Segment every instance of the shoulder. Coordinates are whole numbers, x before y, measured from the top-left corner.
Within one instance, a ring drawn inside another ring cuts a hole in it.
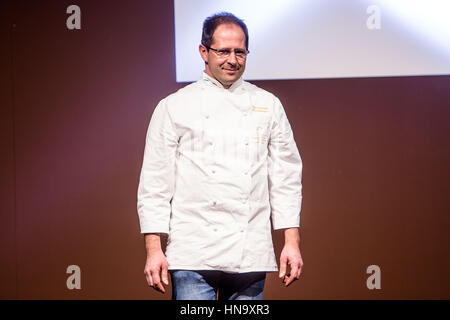
[[[180,111],[186,109],[186,105],[193,103],[199,99],[199,94],[201,90],[200,86],[198,82],[194,82],[187,85],[170,94],[164,98],[160,100],[156,108],[158,109],[162,109],[170,113]]]
[[[199,84],[198,82],[194,82],[187,85],[170,94],[161,100],[160,100],[159,104],[164,104],[169,106],[172,105],[176,105],[181,102],[185,103],[191,99],[198,99],[198,95],[201,89]]]
[[[169,100],[184,99],[193,96],[197,96],[200,91],[201,91],[201,87],[199,83],[199,81],[193,83],[191,83],[171,94],[165,99]]]

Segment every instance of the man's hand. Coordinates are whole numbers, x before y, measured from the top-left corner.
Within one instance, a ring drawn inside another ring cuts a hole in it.
[[[282,250],[280,257],[280,271],[279,276],[282,280],[286,287],[299,278],[300,276],[303,263],[299,247],[299,243],[300,239],[298,229],[296,228],[290,228],[285,230],[285,244]],[[287,273],[287,268],[288,264],[290,268],[290,273]]]
[[[152,287],[156,290],[160,292],[165,293],[165,289],[163,284],[168,285],[168,265],[167,260],[161,248],[160,238],[159,234],[145,234],[145,240],[147,253],[147,257],[145,266],[144,271],[148,285]]]

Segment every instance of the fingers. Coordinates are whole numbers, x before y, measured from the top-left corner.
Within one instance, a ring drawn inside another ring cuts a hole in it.
[[[280,267],[279,278],[284,278],[285,274],[286,274],[287,264],[287,257],[282,255],[280,258]]]
[[[286,287],[290,285],[293,281],[298,279],[299,274],[298,273],[298,265],[294,264],[295,265],[291,265],[291,270],[290,274],[286,276],[284,280],[285,284]]]
[[[168,265],[164,261],[160,261],[156,260],[148,260],[146,264],[144,272],[148,285],[152,287],[157,291],[162,292],[160,293],[165,293],[164,284],[168,286]]]
[[[153,286],[153,280],[151,276],[150,271],[146,269],[144,272],[147,282],[149,286]]]
[[[165,293],[165,290],[163,285],[161,281],[159,273],[160,273],[160,269],[159,268],[151,271],[151,275],[153,280],[153,287],[154,289],[163,293]]]
[[[165,285],[168,285],[168,269],[167,265],[164,265],[162,266],[162,270],[161,274],[162,280]]]
[[[301,256],[299,257],[291,257],[287,256],[283,257],[280,260],[280,278],[282,278],[282,282],[284,283],[286,287],[296,280],[298,280],[300,276],[303,264],[303,262]],[[287,265],[289,265],[290,272],[287,272]]]

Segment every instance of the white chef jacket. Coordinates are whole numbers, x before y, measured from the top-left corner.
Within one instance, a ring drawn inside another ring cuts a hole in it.
[[[147,133],[143,162],[138,190],[138,211],[141,233],[168,233],[166,253],[169,269],[202,270],[218,270],[234,273],[257,271],[278,271],[271,234],[270,217],[275,230],[299,226],[302,195],[301,190],[302,161],[288,120],[283,107],[278,98],[272,94],[239,78],[229,89],[225,89],[220,83],[203,72],[201,79],[177,91],[159,102],[152,115]]]

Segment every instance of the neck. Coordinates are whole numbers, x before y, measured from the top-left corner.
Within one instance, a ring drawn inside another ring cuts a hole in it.
[[[219,82],[225,89],[229,89],[230,88],[232,84],[225,84],[221,82],[221,81],[214,77],[207,67],[205,69],[205,73],[212,78]]]

